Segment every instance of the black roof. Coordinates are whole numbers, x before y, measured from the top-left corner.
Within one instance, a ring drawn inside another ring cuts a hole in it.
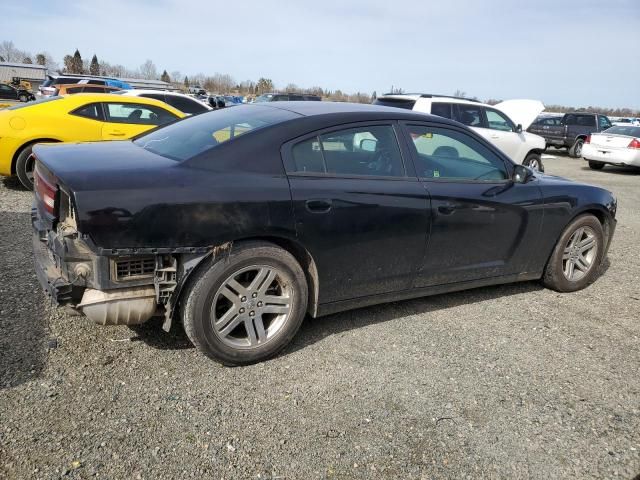
[[[400,117],[407,117],[412,118],[430,116],[426,114],[398,108],[378,105],[356,103],[340,102],[319,102],[297,101],[285,101],[279,102],[258,103],[257,105],[286,110],[305,116],[313,116],[333,114],[367,113],[374,114],[389,114],[389,117],[399,118]]]

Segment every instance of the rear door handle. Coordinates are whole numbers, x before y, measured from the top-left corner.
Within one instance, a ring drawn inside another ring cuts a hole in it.
[[[310,199],[305,202],[306,208],[309,212],[314,213],[326,213],[330,211],[332,207],[332,200],[328,199]]]
[[[443,215],[450,215],[454,213],[458,208],[458,204],[446,203],[439,206],[438,207],[438,212]]]

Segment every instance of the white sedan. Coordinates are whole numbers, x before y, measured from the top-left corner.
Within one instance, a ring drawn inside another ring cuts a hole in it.
[[[589,163],[589,167],[596,170],[602,169],[607,164],[619,166],[623,166],[640,167],[640,127],[636,126],[614,126],[602,132],[591,134],[586,140],[582,150],[582,157]]]

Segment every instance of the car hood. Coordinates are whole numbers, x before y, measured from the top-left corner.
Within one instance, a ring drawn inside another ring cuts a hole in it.
[[[100,190],[104,184],[103,180],[107,177],[118,178],[115,184],[119,188],[131,188],[140,182],[140,177],[145,178],[144,173],[150,170],[178,166],[179,162],[158,155],[137,146],[131,141],[112,141],[79,143],[39,144],[34,147],[35,156],[61,183],[76,191],[89,190]]]
[[[493,106],[506,114],[515,123],[521,125],[523,130],[525,130],[532,124],[535,119],[545,108],[544,104],[540,100],[518,99],[506,100]]]

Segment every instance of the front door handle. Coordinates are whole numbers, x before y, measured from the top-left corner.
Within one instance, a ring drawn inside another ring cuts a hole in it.
[[[124,132],[114,131],[113,132],[109,132],[108,135],[113,136],[125,136],[125,134]]]
[[[438,213],[442,214],[443,215],[450,215],[454,213],[458,209],[458,205],[450,203],[446,203],[439,206],[438,207]]]
[[[332,207],[332,200],[328,199],[310,199],[305,202],[306,208],[309,212],[314,213],[326,213],[330,211]]]

